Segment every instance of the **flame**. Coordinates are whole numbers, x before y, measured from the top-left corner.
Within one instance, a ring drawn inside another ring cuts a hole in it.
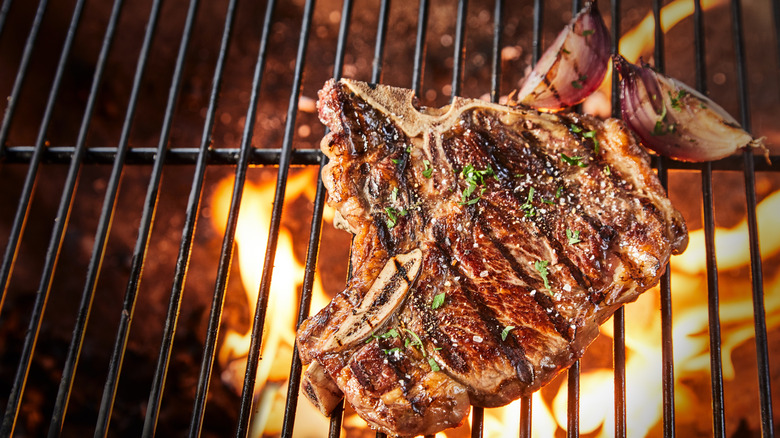
[[[279,410],[280,395],[285,393],[295,339],[295,327],[297,318],[298,292],[304,278],[304,266],[296,259],[293,249],[293,237],[289,230],[281,227],[279,233],[266,315],[265,327],[273,329],[264,330],[261,346],[261,360],[257,369],[256,390],[259,394],[258,411],[253,426],[268,434],[281,427],[281,415],[273,414]],[[274,180],[262,183],[245,183],[235,236],[241,281],[246,297],[246,317],[251,321],[255,313],[268,239],[275,184]],[[242,331],[235,327],[226,327],[223,341],[218,354],[218,360],[223,369],[222,380],[238,391],[242,388],[251,334],[251,326]],[[214,227],[224,234],[234,182],[231,177],[221,181],[215,189],[212,202],[212,216]],[[311,170],[290,173],[286,189],[286,199],[293,199],[303,195],[313,200],[316,177],[316,173]],[[312,292],[312,309],[322,308],[328,301],[317,275]]]

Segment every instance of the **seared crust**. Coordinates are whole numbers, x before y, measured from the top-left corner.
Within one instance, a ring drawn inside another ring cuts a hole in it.
[[[328,82],[319,95],[320,118],[331,130],[321,144],[330,161],[322,172],[331,205],[337,209],[354,237],[352,257],[353,277],[327,307],[304,322],[298,333],[298,345],[303,363],[320,362],[362,418],[379,431],[401,435],[429,434],[461,423],[470,405],[499,406],[537,390],[579,357],[598,333],[598,327],[620,306],[656,284],[671,254],[682,252],[687,244],[685,220],[669,201],[650,166],[649,159],[622,122],[574,115],[555,115],[458,98],[442,109],[416,108],[412,91],[342,79]],[[420,249],[421,268],[399,309],[373,327],[374,338],[334,348],[331,338],[341,324],[353,324],[352,315],[383,269],[396,256]],[[482,176],[469,182],[463,172],[471,167]],[[445,299],[440,305],[433,305],[436,295]]]

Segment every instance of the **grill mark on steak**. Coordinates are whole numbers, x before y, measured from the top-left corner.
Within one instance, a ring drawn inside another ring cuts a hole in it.
[[[492,230],[483,224],[480,224],[481,229],[484,234],[489,237],[491,242],[509,264],[515,274],[528,285],[536,284],[536,290],[544,290],[544,285],[534,278],[528,275],[523,267],[517,261],[506,246],[501,243],[492,231]],[[573,335],[569,329],[569,322],[558,312],[552,299],[544,293],[537,292],[533,296],[534,300],[544,309],[546,315],[558,333],[568,341],[571,341]]]
[[[525,384],[531,384],[534,379],[534,375],[532,366],[527,359],[525,353],[523,346],[516,342],[516,338],[508,336],[506,340],[502,340],[501,334],[504,328],[500,323],[493,310],[487,306],[480,295],[472,292],[477,289],[465,273],[461,271],[456,266],[455,270],[459,272],[463,277],[464,291],[468,297],[476,306],[480,317],[491,334],[495,343],[501,347],[501,351],[510,362],[514,368],[519,381]]]

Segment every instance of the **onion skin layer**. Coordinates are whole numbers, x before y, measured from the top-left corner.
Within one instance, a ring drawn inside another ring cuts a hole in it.
[[[638,135],[645,146],[661,155],[682,161],[701,162],[721,159],[746,146],[763,147],[760,140],[754,140],[725,110],[710,99],[681,82],[655,72],[651,68],[634,65],[618,55],[614,59],[615,69],[621,74],[620,94],[622,117],[628,126]]]
[[[607,72],[610,55],[610,34],[595,4],[588,1],[585,6],[559,34],[551,46],[545,51],[517,94],[516,99],[510,99],[510,104],[522,104],[546,111],[557,111],[578,104],[598,88]]]

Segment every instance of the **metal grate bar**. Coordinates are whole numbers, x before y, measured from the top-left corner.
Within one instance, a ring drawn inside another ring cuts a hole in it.
[[[10,8],[12,3],[12,0],[4,0],[2,4],[2,6],[0,6],[0,36],[2,36],[6,19]]]
[[[248,435],[248,428],[251,415],[257,369],[259,360],[262,335],[271,283],[285,194],[290,162],[296,117],[307,48],[312,19],[314,4],[314,0],[308,0],[304,6],[302,23],[294,74],[292,91],[289,102],[280,162],[269,230],[269,234],[257,304],[252,327],[251,340],[247,362],[236,436],[239,437]]]
[[[767,343],[767,331],[765,318],[762,261],[760,252],[756,213],[757,202],[756,197],[754,159],[752,150],[748,148],[743,152],[744,162],[744,170],[750,250],[754,314],[755,338],[761,419],[761,430],[764,437],[774,436],[770,370]],[[743,38],[741,4],[738,0],[732,0],[731,5],[735,58],[737,71],[738,97],[740,108],[740,121],[747,131],[751,131],[751,122],[747,99],[746,66],[743,43]]]
[[[311,300],[320,244],[323,214],[326,196],[326,191],[322,181],[322,169],[328,159],[320,151],[321,161],[318,173],[316,193],[314,200],[303,282],[296,325],[296,330],[310,314]],[[288,381],[288,386],[281,437],[286,438],[292,438],[297,409],[301,379],[302,365],[296,343],[293,348],[291,368]],[[335,80],[340,78],[342,74],[346,40],[350,23],[353,4],[352,0],[345,0],[342,6],[341,19],[338,36],[333,76]],[[334,411],[331,422],[335,422],[336,412]],[[340,421],[340,411],[338,416]]]
[[[11,93],[7,100],[7,104],[2,123],[0,126],[0,159],[4,152],[4,148],[19,99],[23,84],[28,75],[28,70],[30,61],[45,13],[47,9],[48,0],[41,0],[35,15],[30,32],[26,41],[25,46],[16,77]],[[3,4],[3,18],[10,7],[10,1]]]
[[[429,4],[428,0],[419,0],[418,9],[418,14],[417,31],[415,43],[415,52],[413,68],[413,75],[411,88],[418,96],[421,91],[422,76],[424,65],[424,60],[426,43],[427,27],[429,8]]]
[[[2,313],[5,298],[8,291],[9,281],[19,249],[19,242],[23,233],[35,184],[35,179],[42,155],[46,136],[51,120],[55,102],[59,92],[67,61],[72,48],[76,30],[79,24],[85,0],[80,0],[75,6],[69,28],[58,63],[54,78],[37,136],[36,143],[29,160],[29,165],[15,214],[0,271],[0,283],[2,290],[0,294],[0,313]],[[4,141],[0,144],[0,148],[4,148]],[[10,124],[10,116],[7,109],[7,115]],[[7,136],[7,131],[2,137]],[[18,83],[24,79],[18,79]]]
[[[374,57],[372,63],[371,83],[380,83],[382,79],[383,56],[385,44],[389,14],[390,0],[381,0],[378,21],[377,36],[375,46]]]
[[[126,291],[115,342],[110,361],[109,368],[99,410],[96,434],[107,433],[121,369],[127,344],[139,286],[142,262],[148,242],[149,230],[145,233],[140,234],[137,242],[134,261],[142,261],[136,264],[137,268],[132,270]],[[135,94],[140,81],[148,55],[149,43],[159,15],[160,2],[154,2],[147,25],[147,33],[139,58],[131,103],[135,100]],[[209,110],[207,113],[200,156],[205,155],[210,127],[213,123],[213,110],[220,81],[221,67],[224,62],[225,53],[221,52],[213,83],[214,89],[211,95]],[[193,232],[194,227],[192,201],[199,202],[199,192],[202,185],[203,164],[200,160],[196,169],[196,176],[191,189],[198,194],[190,197],[184,234]],[[183,268],[186,272],[186,264],[177,263],[177,270],[174,280],[174,289],[183,276],[179,270]],[[159,398],[150,397],[151,409],[147,410],[154,415],[159,404]],[[125,125],[129,131],[130,110],[128,110],[128,121]],[[232,19],[231,12],[228,12],[228,22]],[[181,246],[189,246],[190,239]],[[226,25],[226,34],[229,35],[229,26]],[[144,217],[142,220],[145,224],[149,218]],[[223,40],[223,50],[227,47]],[[165,157],[159,157],[163,162]],[[150,205],[148,200],[144,205]],[[126,139],[121,145],[125,146]],[[123,139],[126,134],[123,130]],[[193,210],[198,210],[196,205]]]
[[[718,271],[716,255],[715,239],[714,202],[712,179],[712,162],[706,162],[701,172],[702,178],[703,227],[705,235],[705,244],[707,275],[708,299],[708,314],[710,346],[711,391],[713,418],[713,437],[725,438],[725,419],[721,344],[721,336],[719,312],[719,298]],[[696,87],[701,93],[706,94],[706,69],[702,11],[700,0],[695,0],[693,17],[694,25],[694,43]]]
[[[453,71],[450,100],[451,101],[460,94],[463,75],[463,66],[465,54],[465,48],[464,44],[465,34],[465,26],[468,4],[468,0],[458,0],[457,13],[454,42]]]
[[[204,349],[194,403],[189,432],[189,436],[198,436],[201,431],[209,383],[210,380],[227,284],[228,273],[235,246],[235,235],[240,205],[247,173],[249,152],[252,148],[251,143],[255,122],[260,90],[266,58],[266,53],[275,1],[271,0],[267,3],[266,12],[264,17],[261,40],[253,77],[252,90],[243,133],[239,160],[235,173],[235,178],[225,232],[222,244],[214,293],[210,311],[208,327],[204,344]]]
[[[143,45],[127,111],[114,164],[105,195],[90,261],[88,266],[87,277],[74,330],[56,398],[48,435],[53,438],[61,433],[79,357],[83,343],[89,315],[97,283],[97,279],[104,255],[111,223],[113,218],[124,159],[128,148],[130,130],[134,116],[146,59],[150,49],[159,10],[159,0],[153,7]]]
[[[664,437],[674,437],[676,433],[674,416],[675,408],[674,386],[675,382],[674,373],[674,359],[673,348],[671,279],[670,264],[667,264],[659,282],[660,288],[660,308],[662,337],[661,341],[662,363],[662,396],[663,404],[662,413]],[[665,72],[664,34],[661,25],[661,1],[655,0],[653,4],[654,30],[654,59],[656,71]],[[660,182],[668,193],[668,165],[670,160],[665,157],[660,157],[657,161],[657,170]]]
[[[168,165],[192,165],[197,164],[200,149],[193,147],[175,147],[167,151],[164,163]],[[234,165],[238,163],[240,148],[208,149],[206,155],[207,165]],[[88,147],[83,158],[83,164],[112,164],[117,154],[117,147]],[[65,164],[70,162],[75,148],[71,146],[52,146],[44,148],[40,163],[57,164]],[[277,165],[282,151],[278,148],[266,148],[249,151],[249,165],[270,166]],[[156,148],[148,147],[131,147],[127,152],[125,164],[138,165],[149,165],[154,163],[156,156]],[[35,148],[31,146],[13,146],[8,148],[4,163],[29,164]],[[302,149],[293,149],[291,164],[304,166],[319,165],[320,158],[318,149]],[[743,171],[744,165],[743,157],[736,155],[708,163],[713,171]],[[754,163],[754,171],[759,172],[780,172],[780,155],[770,155],[771,164],[762,159]],[[681,170],[704,171],[705,163],[670,161],[667,167],[671,170]],[[652,159],[656,167],[657,156],[653,156]]]
[[[117,0],[114,4],[103,41],[79,132],[76,149],[68,171],[64,188],[57,211],[56,217],[46,254],[42,276],[37,292],[33,309],[9,399],[0,429],[0,435],[5,436],[13,433],[34,351],[42,321],[56,266],[72,206],[87,135],[109,52],[113,41],[123,2],[122,0]]]

